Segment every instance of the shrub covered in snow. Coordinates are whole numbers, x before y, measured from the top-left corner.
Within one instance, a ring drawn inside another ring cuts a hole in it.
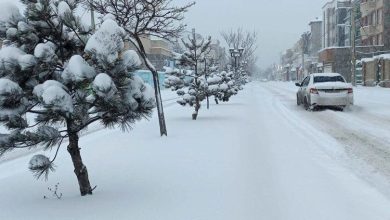
[[[228,102],[230,98],[238,93],[239,89],[238,85],[236,85],[234,78],[234,73],[232,72],[228,72],[224,71],[220,72],[216,71],[212,73],[211,72],[211,76],[208,80],[209,88],[209,94],[213,95],[215,98],[216,102],[218,102],[217,100],[225,102]]]
[[[24,17],[12,8],[7,15],[0,15],[0,36],[6,37],[7,44],[0,50],[0,123],[10,130],[7,134],[0,134],[0,155],[17,148],[31,148],[44,144],[46,151],[57,145],[58,149],[65,138],[69,140],[68,151],[72,159],[82,195],[91,194],[92,190],[89,180],[87,170],[81,159],[80,150],[78,145],[79,133],[95,122],[99,121],[107,127],[119,126],[127,131],[138,120],[149,117],[156,105],[154,97],[153,89],[133,74],[141,63],[137,53],[131,50],[124,51],[124,32],[110,16],[106,16],[99,29],[93,34],[89,32],[90,28],[85,25],[75,11],[81,1],[67,0],[49,0],[29,1],[23,1],[27,9]],[[29,168],[39,177],[53,169],[53,163],[59,151],[57,150],[52,160],[45,156],[41,155],[34,156],[30,162]]]

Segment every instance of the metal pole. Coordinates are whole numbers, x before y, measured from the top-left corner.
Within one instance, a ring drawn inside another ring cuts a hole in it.
[[[355,86],[356,86],[356,41],[356,23],[355,19],[356,15],[356,6],[354,2],[352,6],[351,17],[351,59],[351,77],[352,85]]]
[[[305,45],[304,45],[305,43],[303,38],[302,47],[302,73],[300,74],[303,79],[305,72],[305,59],[304,54],[305,50],[304,52],[305,48],[304,50]],[[300,79],[296,79],[299,81],[300,81]]]
[[[235,58],[235,65],[236,73],[237,81],[239,79],[238,66],[238,55],[236,55]]]
[[[206,83],[208,83],[207,80],[208,80],[207,75],[207,60],[205,56],[204,60],[205,64],[205,77]],[[209,109],[209,97],[208,90],[206,94],[207,98],[207,109]]]

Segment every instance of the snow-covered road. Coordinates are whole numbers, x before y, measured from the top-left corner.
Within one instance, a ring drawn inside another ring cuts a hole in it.
[[[34,181],[27,168],[28,156],[0,164],[0,219],[84,219],[191,220],[300,220],[304,219],[329,220],[390,220],[390,203],[388,191],[389,144],[389,139],[384,133],[390,126],[390,112],[377,96],[376,88],[362,88],[356,91],[356,106],[345,112],[324,111],[320,112],[307,112],[295,105],[295,88],[290,83],[265,83],[252,83],[238,96],[229,103],[211,106],[211,110],[202,109],[198,121],[191,121],[191,109],[169,104],[166,109],[169,138],[159,138],[156,119],[138,124],[130,134],[123,134],[115,130],[96,132],[81,138],[82,154],[89,171],[92,183],[99,185],[94,195],[86,198],[79,197],[70,159],[63,148],[57,163],[57,172],[50,176],[48,183]],[[41,198],[50,193],[45,189],[60,181],[60,190],[64,195],[61,200]],[[389,95],[389,91],[383,90],[383,96]]]
[[[276,98],[296,116],[294,117],[288,117],[297,119],[296,123],[300,123],[304,122],[312,126],[312,129],[318,130],[328,135],[337,141],[345,154],[341,160],[350,164],[348,164],[355,173],[369,182],[388,196],[390,196],[390,137],[389,133],[390,129],[390,103],[386,100],[390,100],[390,89],[359,87],[355,88],[355,105],[343,112],[328,110],[309,113],[296,105],[296,100],[295,93],[297,89],[292,83],[269,82],[261,85]],[[338,153],[336,156],[342,156]]]

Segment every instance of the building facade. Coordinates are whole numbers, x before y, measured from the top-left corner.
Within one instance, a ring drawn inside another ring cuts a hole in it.
[[[160,39],[152,39],[154,38],[147,36],[149,37],[145,37],[141,38],[141,40],[144,46],[144,48],[148,57],[150,61],[158,71],[162,71],[164,70],[163,66],[169,66],[169,62],[174,60],[174,56],[172,52],[172,47],[170,43],[164,40]],[[125,47],[128,48],[135,49],[133,45],[132,45],[128,42],[127,41]],[[146,67],[144,64],[143,68],[146,69]]]
[[[166,41],[161,39],[154,39],[150,37],[146,37],[148,38],[143,38],[141,39],[144,45],[146,53],[147,53],[149,59],[158,71],[163,71],[163,67],[168,65],[169,61],[173,61],[173,55],[171,49],[172,48],[169,42]]]
[[[323,29],[322,46],[323,48],[334,47],[341,47],[346,46],[345,42],[348,37],[345,30],[350,28],[345,24],[346,19],[348,16],[351,6],[351,1],[332,0],[334,1],[327,2],[322,8],[323,12]]]
[[[382,46],[384,50],[390,50],[390,37],[389,39],[390,31],[390,0],[361,0],[360,6],[361,16],[361,28],[360,28],[362,44],[364,46]]]
[[[308,52],[310,57],[318,57],[318,51],[321,50],[322,46],[322,20],[317,19],[315,20],[314,20],[309,23],[310,29],[310,36],[309,50]]]

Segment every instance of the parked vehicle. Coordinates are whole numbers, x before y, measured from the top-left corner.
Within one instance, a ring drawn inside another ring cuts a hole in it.
[[[296,86],[300,87],[297,93],[297,105],[303,104],[306,110],[314,110],[320,107],[337,107],[343,109],[349,105],[353,105],[354,101],[353,89],[351,84],[346,82],[343,76],[337,73],[316,73],[308,76],[300,83],[296,83]]]

